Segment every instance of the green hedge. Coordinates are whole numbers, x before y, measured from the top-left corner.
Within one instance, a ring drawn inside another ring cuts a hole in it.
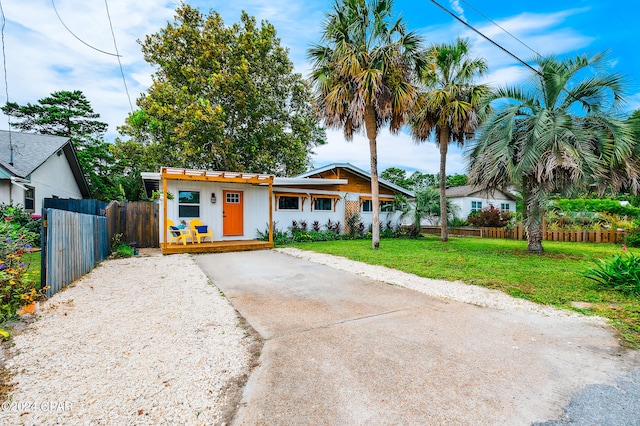
[[[566,212],[572,211],[577,212],[583,211],[615,214],[623,216],[628,216],[636,218],[640,218],[640,208],[633,207],[630,205],[622,206],[618,200],[604,199],[557,199],[559,200],[554,200],[560,209]]]

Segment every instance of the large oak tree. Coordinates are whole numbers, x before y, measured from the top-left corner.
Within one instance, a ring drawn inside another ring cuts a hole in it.
[[[132,114],[119,131],[133,140],[127,147],[134,143],[148,151],[144,156],[154,167],[168,166],[292,175],[306,171],[312,148],[324,142],[324,132],[319,126],[312,109],[310,85],[293,68],[286,49],[280,46],[274,26],[265,21],[258,25],[255,19],[243,12],[239,23],[227,27],[218,13],[211,11],[205,15],[189,5],[181,5],[176,11],[175,20],[156,33],[147,36],[141,43],[145,59],[155,68],[152,85],[136,102],[140,109]]]

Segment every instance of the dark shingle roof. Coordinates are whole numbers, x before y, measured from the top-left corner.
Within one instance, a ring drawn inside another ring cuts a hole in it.
[[[21,178],[25,178],[42,164],[52,155],[59,151],[69,142],[69,138],[55,136],[36,134],[14,132],[4,131],[0,131],[0,164],[12,174]],[[13,146],[13,165],[10,164],[10,140],[9,135],[11,135],[11,142]]]
[[[90,198],[90,194],[87,182],[80,167],[75,150],[69,138],[57,136],[29,133],[13,132],[0,130],[0,167],[8,173],[0,173],[3,176],[7,174],[22,178],[26,178],[49,158],[59,152],[65,155],[83,197]],[[10,140],[13,147],[13,164],[10,164],[11,151],[10,146]]]

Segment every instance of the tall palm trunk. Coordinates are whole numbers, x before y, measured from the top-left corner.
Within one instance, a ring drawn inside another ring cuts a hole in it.
[[[366,106],[364,120],[365,118],[365,126],[370,148],[371,170],[371,183],[372,205],[372,249],[378,249],[380,245],[380,236],[379,213],[380,209],[379,196],[379,189],[377,165],[377,138],[376,115],[374,106],[371,104]]]
[[[528,252],[540,254],[544,252],[542,244],[543,235],[542,226],[542,209],[537,206],[529,210],[528,214],[529,218],[526,227],[528,245],[527,248]]]
[[[543,210],[536,200],[532,200],[532,194],[535,189],[530,187],[532,181],[526,177],[523,180],[523,220],[525,224],[528,245],[527,250],[531,253],[538,253],[540,254],[544,252],[542,244],[542,223],[544,211]]]
[[[440,152],[440,212],[441,234],[441,242],[448,242],[447,204],[446,201],[446,158],[448,150],[449,136],[449,129],[445,126],[440,129],[438,136]]]

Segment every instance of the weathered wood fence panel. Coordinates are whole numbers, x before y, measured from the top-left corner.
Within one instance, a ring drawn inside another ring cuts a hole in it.
[[[123,234],[122,241],[129,243],[135,242],[138,248],[155,247],[159,247],[159,222],[158,205],[152,202],[117,202],[113,201],[106,208],[106,215],[108,223],[108,233],[110,241],[116,233]]]
[[[44,233],[43,238],[46,242],[43,248],[42,258],[44,267],[41,272],[43,285],[50,286],[47,295],[51,296],[64,287],[88,272],[98,263],[109,255],[109,243],[107,227],[107,221],[105,217],[48,208],[43,210]]]
[[[626,233],[624,231],[606,230],[545,230],[543,232],[543,240],[550,241],[573,242],[585,242],[619,244],[624,242]],[[466,236],[475,236],[485,238],[498,238],[505,239],[526,240],[526,235],[524,227],[521,223],[518,227],[512,228],[492,228],[488,227],[476,228],[469,227],[449,228],[449,235]],[[440,227],[436,226],[422,226],[422,232],[428,234],[440,235]]]

